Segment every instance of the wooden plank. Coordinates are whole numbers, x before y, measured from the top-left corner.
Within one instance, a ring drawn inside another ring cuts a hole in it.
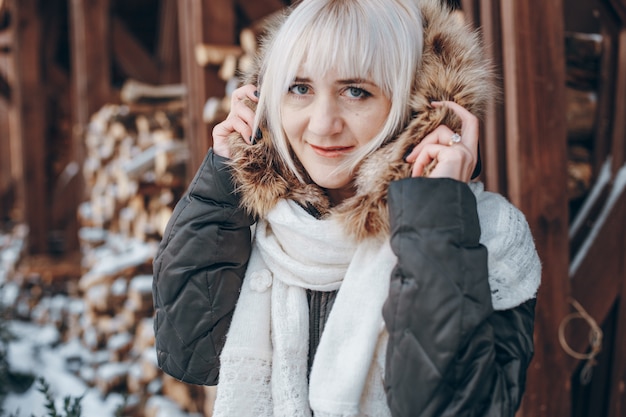
[[[15,105],[18,128],[17,136],[28,145],[21,148],[24,173],[22,186],[25,202],[25,221],[29,226],[29,245],[28,249],[30,253],[44,253],[47,249],[47,236],[48,224],[47,211],[41,208],[47,206],[48,196],[46,184],[46,151],[45,128],[46,124],[44,91],[42,79],[40,49],[42,38],[42,25],[36,0],[19,0],[12,9],[16,20],[14,57],[16,70],[15,87]]]
[[[572,289],[572,297],[577,300],[596,322],[600,324],[605,320],[619,295],[625,278],[623,271],[624,265],[624,230],[626,230],[626,193],[624,189],[616,190],[609,196],[603,212],[599,214],[596,224],[590,231],[585,242],[574,259],[570,273]],[[589,344],[588,333],[582,332],[569,334],[569,343],[574,350],[580,352],[585,352]],[[573,364],[571,370],[577,365]]]
[[[502,100],[491,100],[487,105],[484,126],[484,136],[483,165],[484,169],[483,178],[487,189],[507,195],[506,161],[505,124],[504,104]],[[486,54],[493,62],[495,73],[498,79],[502,79],[502,30],[500,18],[500,2],[495,0],[480,0],[480,22],[482,29]]]
[[[206,98],[205,93],[206,85],[204,71],[195,61],[195,45],[203,42],[202,19],[202,0],[189,0],[178,3],[179,31],[182,81],[188,88],[188,93],[186,97],[187,115],[187,121],[185,127],[185,133],[190,151],[190,159],[187,165],[188,176],[190,180],[201,163],[209,144],[209,132],[202,119],[202,111]]]
[[[566,149],[565,90],[565,73],[563,31],[563,4],[561,0],[529,0],[522,2],[502,1],[501,6],[503,49],[503,64],[507,145],[508,193],[511,200],[525,213],[534,236],[538,252],[543,262],[543,280],[538,296],[535,326],[535,355],[528,372],[527,390],[522,403],[521,415],[540,417],[566,416],[570,414],[570,378],[568,360],[561,350],[558,340],[558,328],[561,321],[570,312],[566,299],[569,293],[568,264],[568,211],[566,193]]]
[[[111,61],[110,38],[110,0],[71,0],[69,10],[70,15],[73,86],[74,130],[75,136],[74,147],[76,154],[75,161],[82,163],[84,158],[82,140],[90,118],[100,107],[109,101],[111,94]]]
[[[177,83],[181,81],[178,25],[178,10],[177,0],[161,0],[157,38],[157,60],[159,64],[160,72],[160,84],[166,84]]]
[[[622,242],[620,246],[622,250],[621,258],[622,262],[621,266],[620,275],[622,279],[620,297],[618,307],[616,333],[614,347],[614,354],[612,366],[612,375],[610,387],[610,395],[608,403],[609,411],[608,417],[621,417],[626,415],[626,352],[624,352],[624,346],[626,346],[626,260],[623,253],[624,248],[626,248],[626,234],[622,234]],[[622,213],[626,213],[626,207],[622,207]],[[626,226],[622,226],[622,231],[626,230]]]
[[[118,17],[113,17],[111,22],[112,26],[112,45],[113,57],[126,77],[150,84],[158,84],[160,79],[159,65],[152,55],[150,54],[128,29],[123,20]]]
[[[10,215],[11,207],[13,203],[12,199],[10,195],[13,182],[11,165],[11,144],[9,118],[9,104],[5,99],[0,99],[0,139],[0,167],[0,226]]]
[[[623,26],[617,36],[617,48],[618,54],[616,64],[616,77],[614,82],[615,94],[616,99],[614,105],[614,122],[612,132],[612,169],[615,174],[626,162],[626,22],[623,22]]]
[[[0,114],[4,114],[0,136],[8,152],[5,156],[10,162],[3,165],[3,170],[7,175],[4,191],[3,212],[15,221],[24,222],[26,209],[25,210],[23,157],[21,136],[19,136],[20,126],[19,112],[16,106],[15,98],[12,93],[10,102],[0,100],[1,105]],[[2,31],[0,36],[5,43],[2,47],[2,54],[0,54],[0,71],[6,78],[10,85],[15,85],[16,79],[15,56],[11,52],[15,49],[14,42],[14,36],[16,20],[12,19]],[[7,13],[16,7],[16,1],[4,1],[5,12]]]
[[[616,115],[615,108],[616,87],[615,82],[617,75],[619,48],[617,34],[619,34],[621,24],[611,10],[610,6],[601,1],[594,10],[599,14],[598,18],[602,23],[601,27],[602,43],[602,52],[599,75],[598,95],[599,99],[596,117],[596,126],[594,134],[594,145],[593,160],[594,174],[597,174],[611,152],[612,133]]]

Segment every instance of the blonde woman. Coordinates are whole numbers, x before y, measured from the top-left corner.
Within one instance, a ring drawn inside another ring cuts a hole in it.
[[[154,264],[155,331],[159,365],[170,374],[189,383],[218,385],[214,416],[514,416],[524,391],[526,370],[533,354],[534,303],[542,271],[524,215],[502,197],[484,190],[481,183],[472,181],[478,162],[479,115],[493,92],[489,70],[476,35],[435,0],[303,0],[272,24],[255,68],[232,95],[231,114],[213,130],[214,145],[171,219]]]

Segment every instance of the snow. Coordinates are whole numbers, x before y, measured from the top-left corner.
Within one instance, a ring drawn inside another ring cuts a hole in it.
[[[2,319],[14,338],[4,344],[10,373],[32,375],[36,381],[24,392],[10,391],[1,405],[4,415],[15,415],[19,417],[47,416],[46,399],[37,380],[43,377],[59,412],[63,409],[63,403],[66,398],[81,399],[82,417],[114,417],[120,406],[141,407],[138,396],[115,392],[117,383],[126,384],[126,375],[131,371],[140,372],[139,362],[153,365],[153,378],[144,389],[152,396],[158,396],[141,410],[152,416],[194,416],[181,411],[179,404],[162,396],[163,381],[157,374],[157,356],[153,344],[153,318],[141,318],[140,339],[133,339],[127,331],[121,332],[125,319],[121,314],[99,322],[107,336],[107,347],[103,348],[94,320],[94,312],[89,310],[85,302],[111,295],[127,295],[128,290],[139,295],[151,294],[151,275],[135,275],[129,283],[127,270],[143,264],[155,254],[157,246],[155,242],[147,243],[110,233],[101,233],[96,229],[82,230],[81,239],[83,244],[96,244],[82,260],[82,266],[89,270],[80,280],[90,295],[77,298],[60,294],[44,295],[34,307],[22,299],[19,281],[15,281],[17,261],[22,257],[27,228],[18,226],[11,235],[0,234],[0,310],[7,309],[12,313],[11,317],[27,317],[31,320]],[[133,354],[119,358],[122,362],[116,363],[111,360],[117,349],[124,350],[137,349]],[[100,285],[105,282],[110,284],[110,295]],[[139,383],[146,383],[146,369]]]
[[[110,394],[107,398],[103,398],[98,389],[88,387],[81,379],[70,372],[67,368],[68,359],[79,357],[87,358],[91,355],[77,340],[63,344],[59,344],[59,331],[51,325],[41,326],[30,323],[15,321],[9,321],[9,329],[18,339],[9,344],[8,359],[12,371],[32,373],[37,377],[43,377],[49,385],[56,402],[57,409],[61,411],[64,397],[68,396],[75,397],[84,396],[81,402],[84,417],[114,417],[116,409],[123,403],[123,396],[116,393]],[[25,417],[30,415],[41,416],[47,415],[44,395],[38,391],[39,384],[35,382],[27,391],[21,394],[9,393],[3,406],[8,416],[12,413]]]

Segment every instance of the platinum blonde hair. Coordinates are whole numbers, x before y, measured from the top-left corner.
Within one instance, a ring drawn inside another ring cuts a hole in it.
[[[341,78],[368,79],[376,83],[391,102],[390,113],[380,132],[365,146],[353,154],[346,164],[345,169],[354,170],[363,159],[400,131],[410,117],[409,99],[422,55],[423,37],[421,16],[416,0],[303,0],[291,12],[268,45],[259,76],[260,97],[257,108],[255,127],[263,125],[269,130],[279,154],[286,165],[304,183],[303,177],[296,167],[287,138],[282,127],[281,106],[284,97],[302,67],[313,77],[322,75],[332,69],[337,71]]]

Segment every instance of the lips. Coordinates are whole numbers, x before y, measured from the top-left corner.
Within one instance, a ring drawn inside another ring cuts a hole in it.
[[[353,146],[349,146],[343,147],[339,146],[327,147],[322,147],[316,146],[309,144],[315,153],[321,156],[328,158],[332,158],[345,156],[347,153],[351,152],[354,148]]]

